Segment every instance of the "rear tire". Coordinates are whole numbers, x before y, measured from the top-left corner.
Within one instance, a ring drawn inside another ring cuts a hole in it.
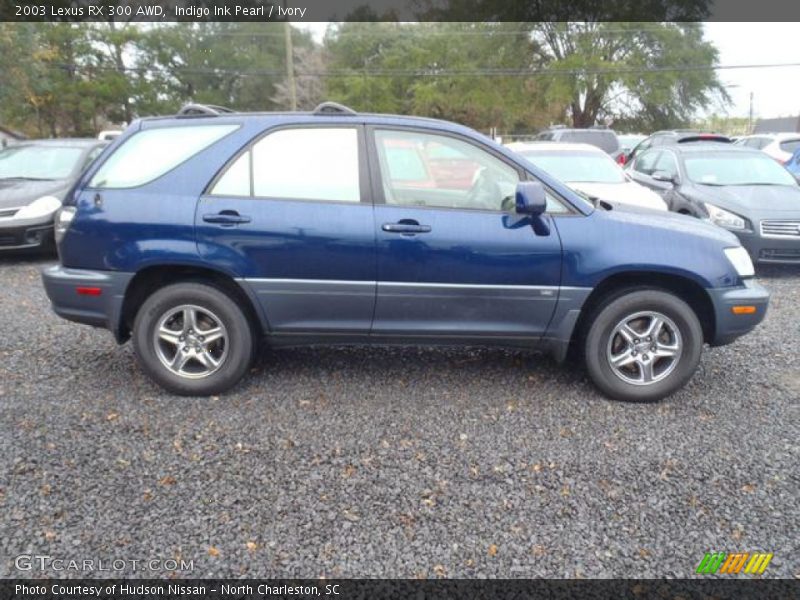
[[[133,328],[133,346],[141,367],[158,385],[175,394],[202,396],[225,392],[241,380],[249,368],[255,355],[255,338],[248,318],[238,305],[236,300],[219,288],[203,283],[186,282],[175,284],[159,289],[146,299],[136,316]]]
[[[611,297],[598,307],[590,319],[590,324],[584,343],[584,359],[591,379],[605,394],[614,399],[633,402],[652,402],[668,396],[686,384],[697,368],[701,356],[704,337],[698,318],[690,306],[672,293],[653,289],[625,291]]]

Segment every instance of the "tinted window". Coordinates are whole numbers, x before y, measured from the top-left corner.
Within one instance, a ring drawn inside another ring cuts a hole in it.
[[[796,181],[790,173],[773,159],[761,153],[738,153],[727,153],[699,154],[684,157],[684,162],[687,175],[690,180],[696,183],[708,185],[796,185]]]
[[[451,137],[424,133],[401,131],[376,131],[375,137],[386,202],[392,204],[468,209],[505,210],[513,207],[513,198],[519,178],[516,169],[474,145]]]
[[[614,132],[605,130],[594,130],[589,129],[585,130],[575,130],[563,132],[560,137],[560,141],[571,143],[585,143],[595,146],[608,153],[616,152],[619,148],[619,144],[616,136]]]
[[[353,128],[307,128],[279,130],[268,135],[256,143],[252,149],[252,166],[253,194],[260,197],[351,202],[360,202],[358,143],[357,130]],[[245,168],[235,164],[231,167]]]
[[[780,149],[786,152],[793,153],[796,149],[800,148],[800,138],[796,139],[786,140],[780,142]]]
[[[631,158],[634,158],[638,156],[646,150],[652,145],[652,138],[646,138],[634,148],[631,154]]]
[[[13,178],[46,179],[62,179],[68,177],[75,169],[85,149],[77,147],[66,147],[38,145],[22,145],[20,146],[13,146],[0,151],[0,179]]]
[[[387,164],[391,180],[396,181],[425,181],[430,179],[422,157],[414,147],[409,145],[405,147],[399,146],[386,148],[386,154]]]
[[[641,155],[637,157],[633,167],[634,170],[638,172],[650,175],[654,172],[656,163],[662,152],[658,150],[651,150],[641,154]]]
[[[663,151],[655,162],[653,172],[658,171],[662,171],[672,176],[673,178],[678,176],[678,168],[676,160],[672,153],[668,151]]]
[[[250,163],[251,155],[250,150],[242,155],[227,169],[223,175],[217,182],[211,192],[214,195],[245,196],[250,196],[252,192]]]
[[[111,188],[121,188],[139,186],[154,180],[215,142],[225,135],[238,128],[238,125],[200,125],[196,126],[168,127],[146,130],[135,134],[124,142],[106,161],[95,174],[89,184],[90,187]]]

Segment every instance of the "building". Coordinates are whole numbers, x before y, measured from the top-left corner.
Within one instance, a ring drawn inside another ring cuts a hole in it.
[[[756,124],[753,132],[754,134],[765,133],[790,132],[800,132],[800,116],[793,116],[791,117],[785,117],[765,119],[759,119]]]

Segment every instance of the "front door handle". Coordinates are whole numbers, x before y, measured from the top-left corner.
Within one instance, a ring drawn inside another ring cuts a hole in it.
[[[237,212],[232,210],[224,210],[214,214],[207,214],[203,215],[203,222],[226,225],[233,225],[237,224],[248,223],[251,221],[250,217],[241,215]]]
[[[393,233],[407,234],[427,233],[431,231],[431,226],[427,225],[422,225],[415,221],[408,220],[404,220],[397,223],[386,223],[382,225],[382,231]]]

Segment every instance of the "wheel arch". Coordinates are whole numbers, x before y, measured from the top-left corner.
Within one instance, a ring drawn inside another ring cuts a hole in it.
[[[144,267],[135,274],[126,287],[115,335],[120,344],[130,338],[132,326],[138,312],[147,297],[160,288],[180,282],[199,282],[212,284],[231,295],[243,308],[255,331],[259,333],[268,330],[268,323],[251,291],[229,274],[216,269],[187,264],[160,264]]]
[[[695,313],[702,327],[704,342],[710,343],[716,336],[716,319],[713,302],[707,291],[696,281],[688,277],[676,274],[650,271],[626,271],[610,275],[597,284],[584,303],[570,341],[570,348],[573,352],[585,335],[596,309],[611,298],[636,289],[658,289],[672,293],[687,303]]]

